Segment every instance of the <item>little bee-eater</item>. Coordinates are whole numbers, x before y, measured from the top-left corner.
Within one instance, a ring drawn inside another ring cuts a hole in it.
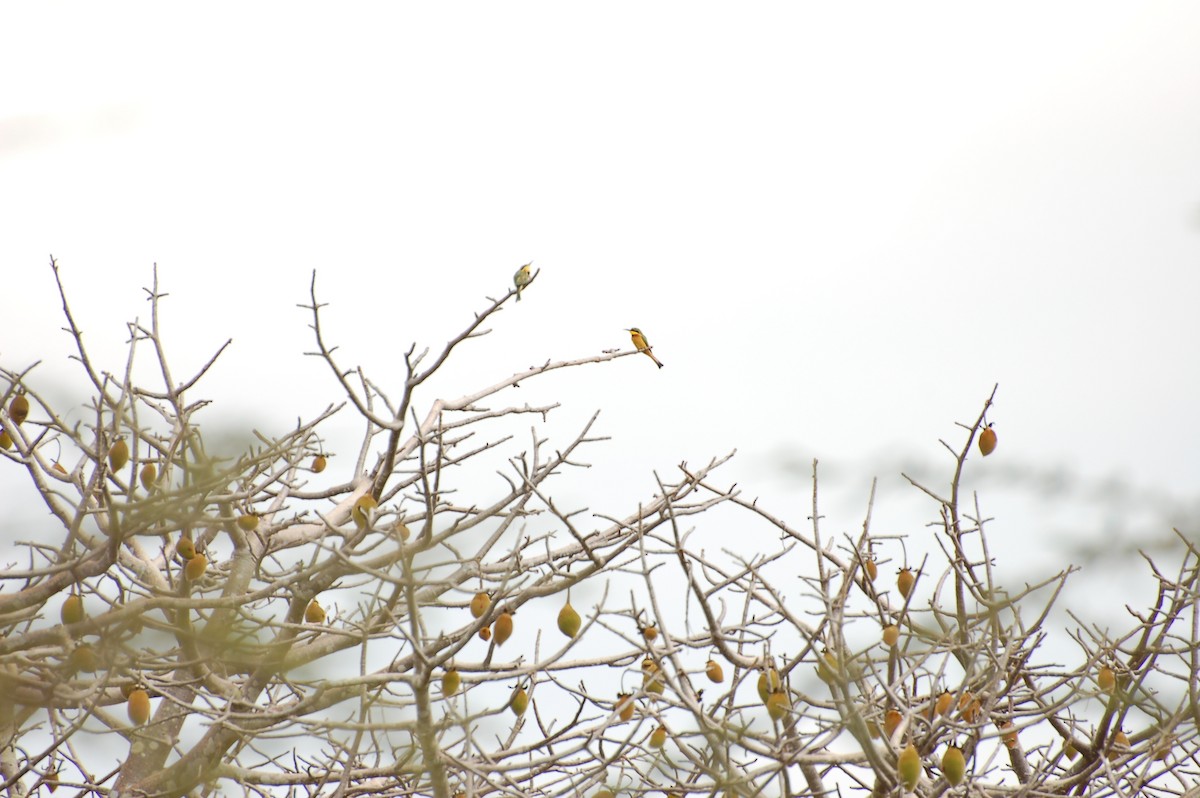
[[[658,368],[662,368],[664,364],[652,353],[652,349],[643,333],[637,328],[628,328],[627,331],[631,333],[631,337],[633,344],[639,352],[642,352],[652,359]]]
[[[530,283],[532,278],[530,270],[531,262],[522,266],[514,275],[513,280],[516,287],[516,301],[521,301],[521,289]]]

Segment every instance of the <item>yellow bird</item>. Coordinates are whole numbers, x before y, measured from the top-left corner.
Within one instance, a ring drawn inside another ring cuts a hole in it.
[[[531,262],[522,266],[514,275],[513,280],[516,287],[516,301],[521,301],[521,289],[530,283],[532,277],[530,270]]]
[[[630,332],[633,344],[638,351],[644,353],[654,361],[658,368],[662,368],[664,364],[652,353],[652,349],[643,333],[637,328],[628,328],[626,331]]]

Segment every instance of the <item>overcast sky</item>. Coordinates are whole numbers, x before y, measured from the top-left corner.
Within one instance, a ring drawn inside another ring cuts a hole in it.
[[[937,440],[961,441],[953,421],[972,421],[996,382],[999,449],[986,465],[1025,491],[1055,470],[1169,497],[1197,518],[1200,385],[1200,5],[1123,3],[905,4],[543,2],[423,4],[21,4],[0,11],[0,268],[7,300],[0,321],[0,358],[13,369],[42,358],[45,379],[70,372],[48,258],[56,255],[91,343],[114,371],[123,368],[124,322],[141,313],[154,262],[171,297],[165,325],[179,374],[197,366],[228,336],[235,342],[204,392],[254,426],[283,428],[337,399],[335,385],[313,359],[304,303],[312,270],[345,365],[361,364],[384,385],[410,343],[437,346],[510,285],[514,269],[531,258],[542,276],[436,384],[437,392],[460,394],[536,363],[629,346],[624,327],[641,326],[666,368],[637,357],[559,374],[524,397],[564,403],[552,431],[565,436],[601,409],[594,463],[617,495],[579,498],[599,510],[650,492],[653,471],[740,450],[727,475],[751,494],[778,492],[798,521],[808,498],[804,473],[782,468],[818,457],[854,499],[829,520],[836,531],[854,531],[871,477],[880,476],[890,532],[935,515],[897,476],[900,468],[947,466]],[[999,491],[986,508],[1016,547],[1062,523],[1087,536],[1109,534],[1096,515],[1061,518]]]

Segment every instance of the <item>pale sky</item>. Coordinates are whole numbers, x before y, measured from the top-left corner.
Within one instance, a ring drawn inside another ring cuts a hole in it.
[[[971,421],[997,381],[999,451],[985,463],[1029,492],[1031,476],[1058,469],[1174,497],[1197,518],[1200,319],[1200,5],[1127,3],[905,4],[547,2],[423,4],[21,4],[0,12],[0,266],[7,300],[0,322],[0,359],[12,369],[42,358],[44,379],[72,373],[48,259],[56,255],[91,344],[113,370],[123,369],[124,321],[147,311],[142,292],[155,262],[170,299],[164,319],[178,374],[197,366],[228,336],[235,341],[203,393],[217,401],[209,419],[282,429],[338,399],[335,384],[313,359],[304,303],[312,270],[345,365],[362,365],[384,385],[412,341],[436,347],[511,285],[512,271],[531,258],[542,276],[436,383],[438,393],[461,394],[544,360],[582,357],[629,344],[623,327],[641,326],[666,368],[639,357],[558,374],[522,397],[564,403],[548,430],[565,438],[598,408],[597,489],[578,500],[601,511],[651,492],[652,472],[740,450],[726,477],[751,494],[776,494],[799,521],[809,493],[804,473],[784,473],[779,462],[821,459],[852,500],[829,510],[835,532],[856,529],[871,476],[881,477],[881,518],[911,532],[935,513],[897,478],[902,463],[947,469],[937,440],[960,441],[953,421]],[[1107,535],[1096,514],[1053,516],[1001,486],[986,507],[1014,551],[1058,524]]]

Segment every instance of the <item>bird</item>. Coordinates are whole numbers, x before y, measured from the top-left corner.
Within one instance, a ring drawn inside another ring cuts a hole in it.
[[[531,262],[522,266],[514,275],[513,280],[516,287],[516,301],[521,301],[521,289],[530,283],[532,277],[530,271]]]
[[[653,360],[657,367],[661,369],[664,364],[652,353],[652,349],[643,333],[637,328],[627,328],[626,331],[630,332],[633,344],[639,352],[644,353]]]

